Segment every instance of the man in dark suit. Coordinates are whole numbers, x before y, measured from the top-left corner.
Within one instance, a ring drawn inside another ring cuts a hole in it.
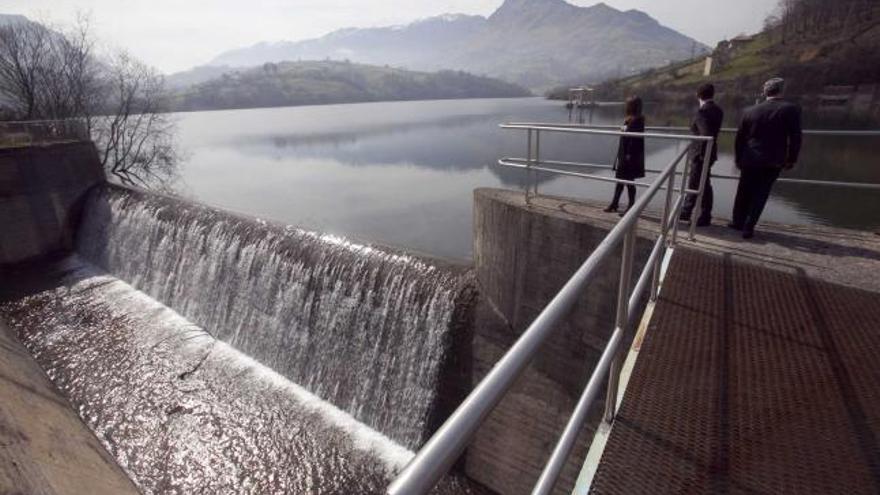
[[[744,238],[748,239],[754,237],[754,228],[759,220],[774,185],[782,170],[792,169],[798,160],[802,140],[801,123],[801,110],[797,105],[782,99],[785,82],[778,77],[766,82],[764,86],[765,101],[747,109],[744,114],[736,136],[735,151],[735,162],[741,173],[733,211],[733,220],[728,226],[741,231]]]
[[[701,86],[698,90],[699,108],[691,126],[691,132],[698,136],[713,136],[713,145],[709,163],[710,167],[717,161],[717,139],[722,126],[724,112],[714,101],[715,88],[710,82]],[[690,171],[688,189],[699,190],[707,148],[707,142],[692,143],[689,153]],[[700,216],[697,220],[697,226],[707,226],[711,224],[712,212],[714,195],[710,177],[707,176],[706,188],[702,198]],[[685,221],[690,221],[698,198],[694,195],[688,195],[685,200],[680,218]]]

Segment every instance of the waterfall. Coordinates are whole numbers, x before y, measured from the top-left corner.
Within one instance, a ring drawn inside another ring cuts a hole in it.
[[[263,222],[173,198],[108,185],[89,193],[77,239],[78,254],[170,307],[205,330],[362,421],[412,449],[425,439],[436,403],[446,351],[471,291],[466,272],[389,249],[354,243],[341,238]]]

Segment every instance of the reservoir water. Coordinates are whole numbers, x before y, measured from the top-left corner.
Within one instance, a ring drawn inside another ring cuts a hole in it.
[[[178,114],[181,145],[187,156],[175,191],[201,202],[297,226],[395,246],[444,257],[464,259],[471,258],[472,190],[478,187],[522,188],[527,181],[524,171],[500,168],[496,163],[501,156],[526,156],[525,133],[500,129],[497,124],[509,121],[569,122],[570,115],[561,102],[535,98],[372,103],[189,113]],[[871,191],[778,185],[764,219],[788,224],[816,224],[863,229],[880,229],[880,196]],[[807,137],[800,165],[790,176],[843,181],[880,182],[880,169],[873,151],[880,142],[879,138]],[[608,164],[612,163],[616,149],[615,138],[550,135],[542,137],[542,158]],[[612,185],[573,178],[541,177],[540,193],[603,201],[610,197]],[[648,148],[648,167],[661,168],[676,154],[676,143],[650,142]],[[735,187],[733,181],[716,181],[716,217],[729,218]],[[713,169],[721,173],[734,173],[731,136],[723,137],[720,160]],[[594,124],[618,124],[620,108],[608,108],[591,115]],[[648,125],[662,125],[681,116],[654,116],[648,111]],[[724,126],[735,126],[729,118]]]

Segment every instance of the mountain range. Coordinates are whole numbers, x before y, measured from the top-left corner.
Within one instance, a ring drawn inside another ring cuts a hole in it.
[[[266,42],[222,53],[206,65],[213,68],[254,66],[268,62],[330,59],[402,67],[413,70],[432,71],[447,69],[461,70],[502,79],[538,90],[573,81],[596,81],[633,73],[703,53],[707,49],[704,45],[661,24],[645,13],[637,10],[621,11],[602,3],[586,7],[573,5],[563,0],[507,0],[489,17],[458,14],[449,14],[417,21],[407,25],[376,28],[350,28],[338,30],[320,38],[298,41]],[[201,66],[195,71],[218,72]],[[170,80],[180,77],[188,77],[185,73],[172,76]]]

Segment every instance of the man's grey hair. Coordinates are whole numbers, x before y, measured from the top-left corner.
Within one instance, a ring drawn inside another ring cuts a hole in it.
[[[773,78],[765,82],[763,86],[763,94],[768,97],[777,96],[781,95],[783,92],[785,87],[785,83],[784,79],[776,77],[778,78]]]

